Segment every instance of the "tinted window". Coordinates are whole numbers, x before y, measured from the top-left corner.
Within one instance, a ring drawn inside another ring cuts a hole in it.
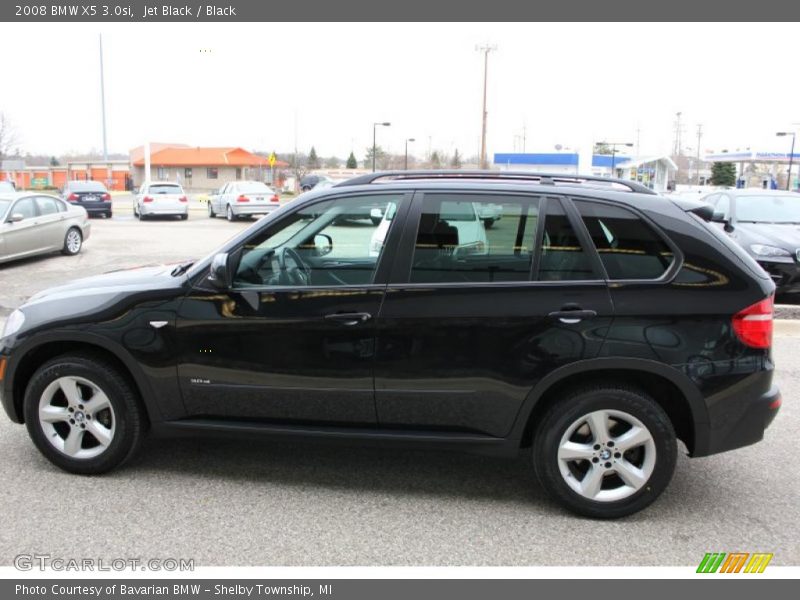
[[[538,272],[538,279],[542,281],[577,280],[590,280],[598,278],[591,265],[591,260],[582,246],[560,202],[555,199],[548,199],[547,204],[547,212],[542,243],[542,249]]]
[[[619,207],[577,200],[575,203],[591,236],[603,264],[610,279],[656,279],[664,274],[674,260],[673,254],[669,246],[652,228],[633,212]]]
[[[454,194],[428,194],[424,199],[422,214],[418,225],[410,281],[418,283],[519,281],[529,281],[532,264],[532,251],[538,219],[538,199],[525,197]]]
[[[263,193],[265,194],[272,193],[272,191],[266,184],[258,182],[249,182],[243,183],[237,185],[237,192],[258,193]]]
[[[271,286],[333,286],[370,284],[373,280],[385,240],[392,222],[380,219],[376,226],[370,215],[382,216],[388,208],[399,203],[402,195],[376,194],[375,195],[338,198],[314,204],[287,216],[274,225],[245,243],[235,282],[236,287]]]
[[[148,187],[148,193],[155,194],[181,194],[182,190],[180,186],[176,185],[166,184],[155,184]]]
[[[40,196],[36,198],[36,203],[37,203],[40,215],[46,215],[58,213],[63,210],[60,202],[52,198]]]
[[[34,217],[36,214],[36,210],[34,205],[33,198],[26,198],[19,201],[13,206],[12,210],[12,214],[22,214],[25,219]]]
[[[107,191],[105,187],[102,183],[93,181],[86,181],[82,182],[78,181],[68,183],[69,190],[75,192],[86,192],[90,191],[101,192],[105,192]]]

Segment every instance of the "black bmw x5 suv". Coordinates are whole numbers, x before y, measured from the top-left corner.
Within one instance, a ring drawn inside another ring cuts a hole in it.
[[[651,504],[671,481],[679,439],[691,456],[706,456],[758,442],[780,407],[780,394],[772,384],[773,283],[750,256],[709,223],[713,211],[704,203],[672,201],[632,182],[523,173],[409,172],[370,174],[306,196],[259,221],[207,257],[197,262],[118,271],[38,293],[8,318],[0,345],[2,403],[12,421],[25,424],[35,445],[53,464],[73,473],[93,474],[111,470],[133,455],[148,430],[162,434],[232,434],[238,436],[311,436],[383,444],[410,444],[511,456],[528,452],[541,485],[561,504],[582,515],[618,518]],[[347,222],[337,216],[376,209],[384,216],[378,224]],[[503,218],[487,230],[479,216],[487,203]]]

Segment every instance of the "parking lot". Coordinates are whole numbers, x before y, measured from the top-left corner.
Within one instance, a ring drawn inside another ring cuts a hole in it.
[[[23,428],[0,417],[0,503],[4,524],[0,532],[0,564],[10,564],[16,554],[41,552],[63,557],[191,557],[200,565],[696,565],[706,552],[773,552],[775,565],[799,564],[800,558],[800,482],[790,441],[800,428],[800,413],[794,400],[800,393],[800,368],[793,359],[800,336],[780,326],[775,344],[776,376],[786,401],[763,443],[730,453],[694,460],[680,457],[672,484],[652,507],[623,521],[599,522],[572,517],[547,499],[536,481],[526,455],[513,462],[462,454],[394,450],[297,442],[238,442],[234,440],[149,440],[138,457],[126,467],[101,477],[79,477],[57,470],[36,451]],[[114,219],[92,221],[92,236],[78,257],[54,255],[0,266],[0,322],[32,293],[61,282],[113,269],[202,256],[250,223],[208,219],[202,209],[192,211],[187,222],[168,220],[137,222],[130,213],[130,197],[116,197]]]

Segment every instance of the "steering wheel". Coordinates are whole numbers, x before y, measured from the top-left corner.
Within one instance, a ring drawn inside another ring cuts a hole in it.
[[[312,272],[302,260],[299,254],[293,249],[288,247],[284,247],[278,256],[278,264],[280,271],[278,275],[278,281],[280,285],[301,285],[308,286]],[[287,257],[295,263],[294,267],[287,267]]]

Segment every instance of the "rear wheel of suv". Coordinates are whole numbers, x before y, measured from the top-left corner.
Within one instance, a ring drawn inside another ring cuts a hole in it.
[[[642,391],[621,386],[605,385],[578,390],[551,406],[543,416],[536,430],[533,446],[534,467],[539,480],[549,494],[568,509],[585,516],[597,518],[617,518],[635,513],[652,503],[668,485],[676,464],[677,446],[675,432],[667,415],[655,401]]]
[[[142,407],[133,389],[124,376],[112,365],[100,358],[89,354],[76,354],[57,357],[47,362],[35,372],[27,388],[24,399],[24,410],[26,425],[30,436],[43,455],[55,465],[67,471],[82,474],[97,474],[105,472],[121,464],[133,455],[140,445],[146,426],[146,418]]]
[[[79,253],[82,247],[82,235],[80,230],[76,227],[71,227],[65,235],[64,243],[62,249],[62,254],[70,256],[75,255]]]

